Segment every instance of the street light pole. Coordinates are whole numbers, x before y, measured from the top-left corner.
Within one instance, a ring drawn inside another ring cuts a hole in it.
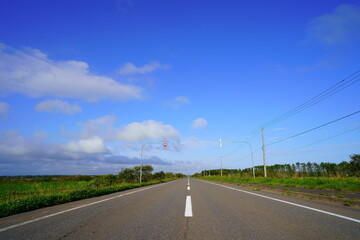
[[[147,142],[149,143],[144,143],[141,148],[141,152],[140,161],[141,159],[140,166],[140,183],[142,183],[142,166],[143,154],[143,150],[145,146],[145,145],[150,144],[158,144],[162,142]],[[164,147],[166,146],[166,142],[165,140]]]
[[[267,175],[266,162],[265,146],[264,139],[264,128],[261,128],[262,132],[262,146],[263,158],[264,172],[264,176],[266,179]]]
[[[246,144],[250,147],[251,153],[252,162],[253,178],[255,178],[255,171],[254,167],[253,152],[252,146],[249,142],[245,141],[230,141],[225,143],[241,143]]]
[[[223,140],[219,139],[219,143],[221,154],[221,178],[223,175],[222,162],[223,158],[222,153],[222,141]]]
[[[253,174],[253,178],[255,178],[255,173],[254,164],[253,155],[253,151],[252,147],[250,143],[248,143],[250,147],[252,160],[252,164]]]
[[[210,158],[209,161],[209,176],[211,176],[211,169]]]
[[[141,151],[141,157],[140,172],[140,185],[142,182],[142,162],[143,154],[143,150],[144,146],[148,143],[144,143],[142,146]]]

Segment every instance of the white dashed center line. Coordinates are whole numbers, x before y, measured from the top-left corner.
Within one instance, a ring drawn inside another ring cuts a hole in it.
[[[192,211],[191,196],[187,196],[186,198],[185,213],[185,217],[191,217],[193,216]]]

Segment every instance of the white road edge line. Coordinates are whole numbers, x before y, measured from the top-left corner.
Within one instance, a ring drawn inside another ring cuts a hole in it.
[[[192,211],[191,196],[187,196],[186,198],[185,213],[185,217],[191,217],[193,216]]]
[[[146,190],[157,187],[170,183],[175,181],[171,181],[166,183],[153,186],[142,189],[136,190],[131,192],[116,196],[101,200],[87,204],[73,208],[72,208],[62,211],[48,215],[34,219],[23,222],[16,224],[3,228],[0,229],[0,233],[1,232],[14,228],[24,225],[34,222],[51,217],[58,215],[75,210],[85,207],[89,206],[103,202],[118,198],[128,195]]]
[[[294,203],[283,200],[278,199],[262,195],[246,191],[230,187],[223,185],[205,181],[201,180],[202,181],[211,184],[238,191],[253,195],[276,201],[303,208],[318,212],[333,216],[341,218],[355,222],[360,223],[360,220],[333,213],[310,207]]]
[[[190,186],[187,186],[187,190],[190,190]]]

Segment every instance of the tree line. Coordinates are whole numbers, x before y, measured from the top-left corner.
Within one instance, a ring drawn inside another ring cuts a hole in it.
[[[185,175],[181,173],[163,172],[163,171],[152,173],[153,169],[154,168],[150,165],[143,165],[142,168],[142,181],[145,182],[155,180],[160,180],[176,178],[181,178],[185,177]],[[125,168],[120,171],[118,175],[119,178],[126,182],[139,182],[140,180],[140,166],[136,166],[132,168]]]
[[[15,182],[19,181],[34,182],[65,181],[91,181],[91,184],[96,187],[107,186],[113,185],[121,183],[139,183],[140,179],[140,166],[136,166],[132,168],[124,168],[116,175],[112,174],[102,175],[33,175],[11,176],[0,176],[0,181],[10,181]],[[186,176],[181,173],[166,172],[162,171],[157,172],[153,173],[154,168],[150,165],[142,165],[142,182],[156,181],[168,179],[182,178]]]
[[[96,177],[92,182],[92,185],[96,187],[100,187],[113,185],[121,183],[140,183],[140,166],[136,166],[132,168],[125,168],[120,171],[117,175],[109,174]],[[164,172],[163,171],[152,173],[154,168],[150,165],[142,165],[142,182],[159,181],[167,179],[171,179],[182,178],[186,176],[180,173]]]
[[[347,177],[360,177],[360,154],[354,154],[349,156],[350,160],[349,162],[345,161],[340,162],[339,164],[326,162],[316,163],[306,162],[308,163],[303,163],[297,162],[293,164],[278,164],[267,166],[267,176],[275,178],[278,177],[340,177],[338,176]],[[252,177],[252,168],[246,168],[244,169],[223,169],[223,175],[237,175],[241,177]],[[197,176],[220,175],[220,169],[216,169],[214,170],[204,170],[200,173],[194,175]],[[264,176],[264,165],[254,166],[256,176]]]

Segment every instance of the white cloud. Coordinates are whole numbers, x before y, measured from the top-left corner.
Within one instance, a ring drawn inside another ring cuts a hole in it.
[[[134,122],[124,126],[113,126],[116,122],[116,118],[113,116],[105,116],[95,119],[91,119],[84,123],[79,124],[82,126],[82,131],[79,137],[82,138],[101,137],[104,141],[111,142],[117,141],[126,142],[133,142],[142,141],[148,139],[156,139],[160,140],[163,138],[173,138],[177,139],[179,136],[179,134],[173,126],[169,125],[153,120],[149,120],[141,122]]]
[[[9,105],[8,104],[4,102],[0,102],[0,116],[6,116],[7,114],[9,109]]]
[[[53,113],[59,113],[71,115],[72,114],[78,113],[82,111],[81,107],[75,104],[71,104],[65,101],[59,100],[46,100],[39,103],[35,106],[35,108],[37,111]]]
[[[106,156],[105,161],[109,163],[124,164],[138,164],[142,161],[137,157],[130,157],[122,155],[113,155],[108,157],[107,158]],[[164,160],[156,156],[151,156],[153,157],[144,158],[142,159],[143,164],[166,165],[173,165],[173,163]]]
[[[208,124],[207,120],[206,120],[203,118],[198,118],[194,120],[192,124],[192,127],[197,129],[206,127]]]
[[[122,167],[132,167],[140,162],[138,151],[132,157],[125,153],[112,154],[104,145],[102,139],[97,137],[79,140],[81,141],[67,143],[48,141],[46,134],[42,132],[37,133],[33,136],[21,136],[15,131],[9,131],[0,135],[0,175],[52,174],[103,174],[116,173]],[[157,168],[161,166],[171,167],[174,164],[170,161],[153,156],[144,156],[143,161],[144,164],[152,164]]]
[[[147,139],[151,139],[174,138],[178,138],[179,135],[175,128],[170,125],[163,124],[163,123],[152,120],[147,120],[147,121],[131,123],[124,127],[120,129],[117,133],[117,138],[122,141],[130,142],[139,141]]]
[[[46,97],[69,98],[80,99],[86,101],[96,101],[106,99],[118,100],[137,99],[142,98],[142,89],[132,85],[122,84],[108,77],[92,74],[89,70],[88,64],[84,62],[71,60],[67,61],[55,61],[48,58],[45,54],[38,50],[29,48],[22,50],[17,50],[0,43],[0,78],[1,92],[12,93],[18,93],[33,97]]]
[[[190,102],[189,98],[188,98],[184,96],[178,96],[167,103],[167,106],[171,107],[171,108],[176,110],[177,109],[181,107],[181,106],[186,104],[190,104]]]
[[[307,40],[319,42],[325,44],[334,44],[350,42],[356,41],[360,40],[360,7],[355,5],[347,4],[342,4],[337,7],[332,13],[322,15],[312,20],[308,23],[307,30]]]
[[[144,74],[152,72],[158,69],[167,69],[171,67],[170,65],[166,64],[161,64],[158,62],[152,62],[143,66],[139,67],[135,66],[133,63],[129,62],[128,62],[124,64],[123,64],[117,72],[117,74],[121,75],[140,74]]]
[[[65,150],[64,152],[63,143],[58,143],[54,142],[48,143],[44,142],[46,137],[46,133],[37,133],[32,137],[25,137],[20,135],[15,131],[9,131],[5,133],[0,135],[0,163],[7,162],[7,161],[14,162],[41,162],[61,160],[73,160],[77,159],[82,156],[78,154],[73,154]]]
[[[110,116],[105,116],[95,119],[91,119],[84,123],[81,123],[82,128],[82,137],[84,138],[88,138],[96,136],[100,136],[101,137],[106,141],[112,141],[117,139],[115,139],[116,131],[117,131],[113,126],[113,125],[116,121],[116,117],[108,115]]]
[[[0,151],[2,154],[23,155],[27,153],[29,149],[25,146],[26,144],[24,137],[18,135],[17,132],[13,131],[9,131],[7,132],[2,137],[1,135],[0,144]]]
[[[218,141],[214,141],[202,140],[192,136],[186,139],[183,139],[179,145],[181,146],[177,147],[182,150],[196,150],[204,148],[215,147],[215,149],[218,145],[219,144]]]
[[[83,139],[77,142],[71,142],[64,145],[64,149],[71,152],[80,153],[88,153],[92,154],[99,153],[103,153],[106,151],[103,139],[102,139],[98,137],[92,137],[94,138],[87,139]]]

